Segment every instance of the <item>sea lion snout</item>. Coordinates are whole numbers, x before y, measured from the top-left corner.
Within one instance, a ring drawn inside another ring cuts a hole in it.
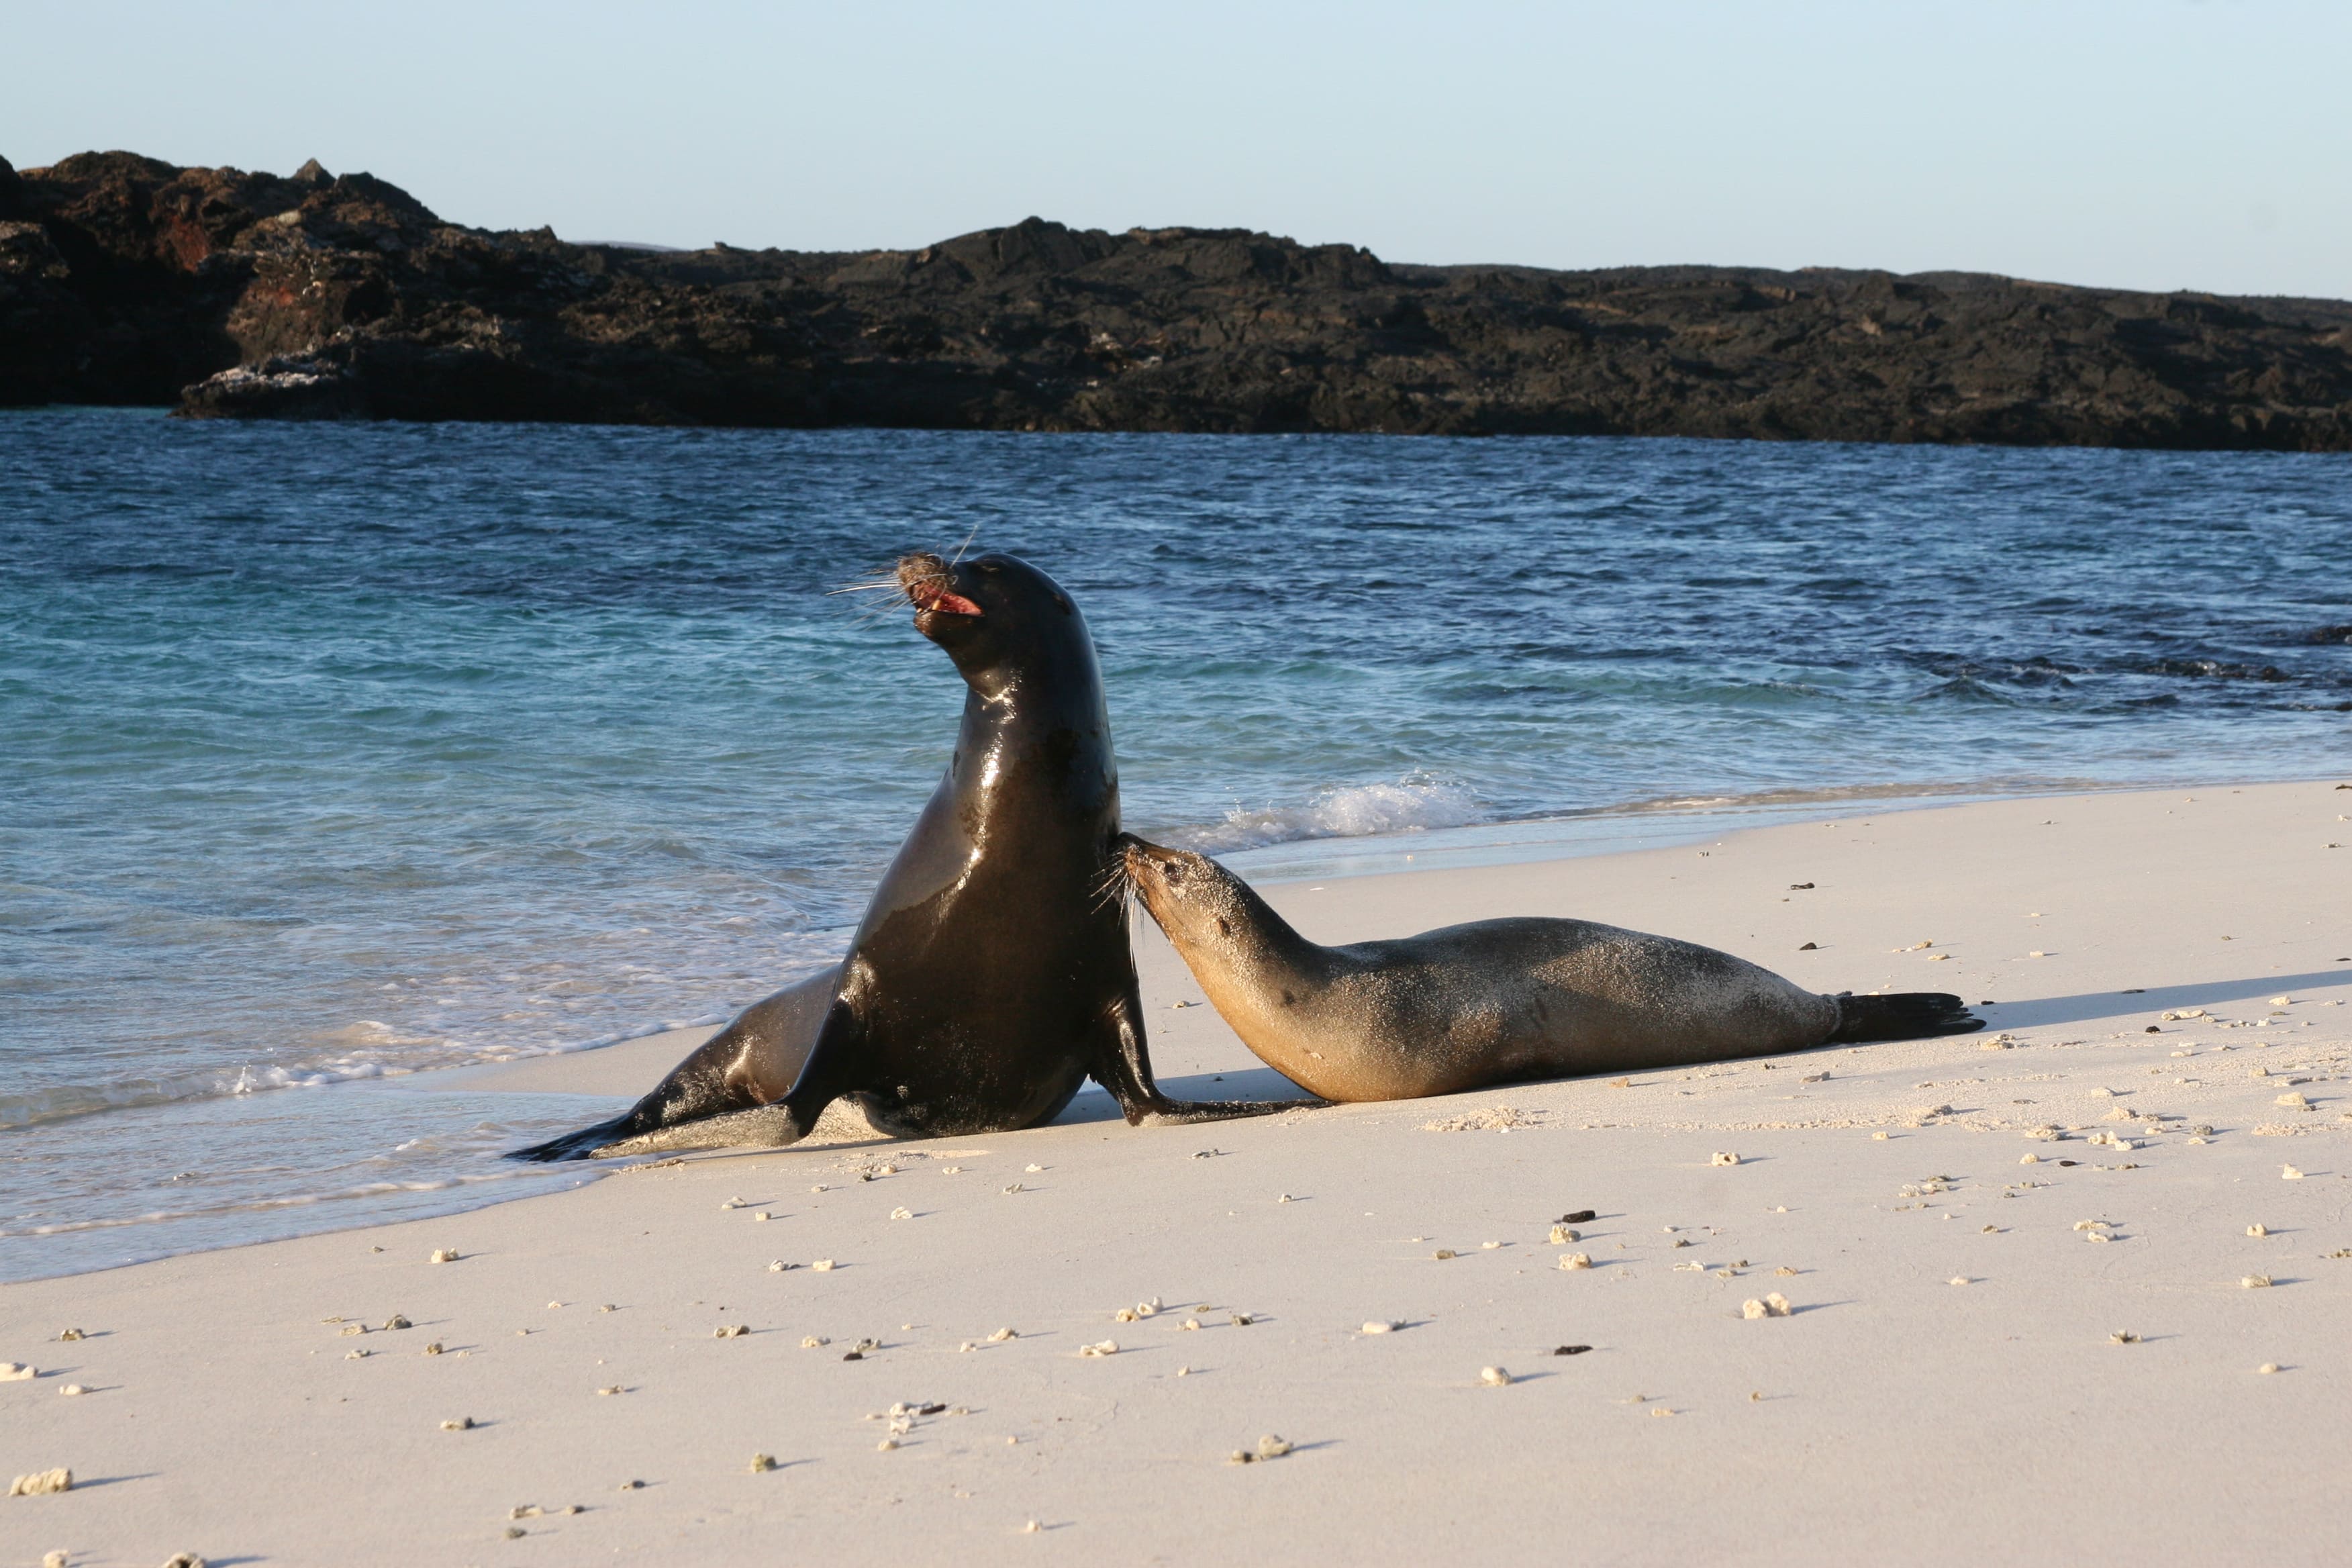
[[[900,558],[896,568],[898,584],[915,607],[918,630],[927,637],[955,623],[950,617],[964,621],[983,619],[985,612],[978,602],[958,590],[955,564],[930,552],[912,552]]]
[[[1183,853],[1154,845],[1130,833],[1121,833],[1113,841],[1121,863],[1131,879],[1147,888],[1156,885],[1181,886],[1186,877]]]
[[[1225,917],[1233,897],[1216,863],[1192,852],[1161,847],[1126,833],[1114,841],[1126,879],[1157,922],[1171,933],[1214,922],[1221,934],[1230,934],[1231,923]]]

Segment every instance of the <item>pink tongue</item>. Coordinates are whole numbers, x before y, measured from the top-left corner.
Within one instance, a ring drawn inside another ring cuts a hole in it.
[[[978,617],[982,616],[982,611],[977,604],[955,593],[929,584],[920,584],[909,595],[914,598],[919,607],[927,610]]]

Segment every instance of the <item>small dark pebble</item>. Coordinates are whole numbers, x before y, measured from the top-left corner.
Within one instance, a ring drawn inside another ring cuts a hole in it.
[[[1990,999],[1982,999],[1977,1005],[1980,1006],[1990,1006],[1999,1005]]]
[[[2162,1032],[2158,1026],[2149,1026],[2145,1028],[2144,1032],[2150,1033],[2158,1033]]]
[[[1811,942],[1800,945],[1797,951],[1818,951],[1818,943]]]
[[[2063,1167],[2072,1167],[2077,1165],[2079,1162],[2073,1160],[2061,1160],[2056,1163]]]
[[[845,1362],[856,1362],[865,1360],[865,1352],[853,1350],[845,1353],[842,1358]]]
[[[919,1406],[916,1413],[926,1416],[943,1413],[947,1407],[944,1403],[929,1403]]]
[[[1556,1356],[1570,1356],[1588,1352],[1592,1347],[1589,1345],[1577,1344],[1579,1345],[1561,1345],[1555,1348],[1551,1353]]]
[[[2120,994],[2145,994],[2145,988],[2126,988]]]
[[[1790,885],[1790,890],[1804,890],[1814,889],[1815,884],[1810,881],[1804,883]]]
[[[1597,1218],[1596,1211],[1586,1209],[1562,1215],[1559,1223],[1574,1225],[1591,1222]]]

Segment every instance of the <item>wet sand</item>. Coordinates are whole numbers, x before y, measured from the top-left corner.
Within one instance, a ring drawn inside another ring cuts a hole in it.
[[[1128,1129],[1091,1093],[1055,1127],[981,1139],[886,1144],[835,1121],[823,1143],[654,1163],[572,1192],[453,1215],[0,1288],[0,1356],[37,1373],[0,1384],[0,1474],[72,1469],[71,1492],[0,1499],[0,1562],[154,1563],[183,1550],[222,1563],[909,1562],[1423,1562],[1433,1556],[1658,1563],[2104,1561],[2143,1552],[2294,1564],[2334,1558],[2352,1404],[2352,815],[2333,782],[2020,800],[1760,829],[1693,849],[1275,887],[1271,900],[1315,941],[1341,942],[1504,913],[1578,914],[1722,946],[1821,990],[1940,989],[1993,1002],[1986,1034],[1173,1129]],[[1139,941],[1160,1075],[1181,1095],[1271,1089],[1160,942]],[[694,1041],[688,1035],[446,1077],[471,1087],[581,1093],[583,1121],[656,1079]],[[1788,1315],[1742,1311],[1779,1292]]]

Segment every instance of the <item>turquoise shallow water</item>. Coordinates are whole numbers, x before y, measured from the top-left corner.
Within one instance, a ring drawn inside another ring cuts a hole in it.
[[[561,1181],[490,1157],[576,1119],[576,1102],[368,1093],[370,1080],[717,1017],[829,956],[944,762],[961,690],[935,648],[829,590],[913,545],[1013,550],[1054,572],[1084,606],[1105,654],[1129,825],[1279,869],[1367,863],[1399,831],[1557,852],[1561,837],[1497,825],[1698,801],[1739,803],[2319,774],[2352,756],[2352,463],[2339,457],[1878,447],[1579,439],[1489,441],[178,424],[142,410],[0,412],[0,1275],[44,1273],[478,1201]]]

